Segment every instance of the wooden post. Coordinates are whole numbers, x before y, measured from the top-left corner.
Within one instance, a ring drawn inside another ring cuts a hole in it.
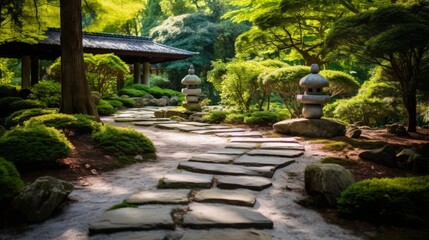
[[[148,62],[144,62],[143,65],[143,83],[147,86],[151,85],[150,84],[149,79],[150,81],[150,63]]]
[[[21,62],[21,88],[23,89],[27,89],[31,88],[30,72],[31,66],[31,61],[30,56],[23,56]]]
[[[141,83],[141,74],[140,70],[141,66],[140,62],[135,62],[134,65],[134,83],[139,84]]]
[[[31,86],[33,86],[39,82],[40,75],[39,64],[39,57],[37,56],[31,56]]]

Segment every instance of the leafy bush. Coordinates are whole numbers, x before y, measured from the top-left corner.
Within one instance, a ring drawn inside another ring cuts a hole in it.
[[[100,124],[95,121],[92,116],[85,115],[79,114],[71,115],[60,113],[55,113],[51,114],[48,114],[34,117],[30,119],[24,123],[26,126],[31,125],[38,124],[42,124],[48,127],[53,127],[57,129],[62,130],[68,135],[70,131],[77,133],[92,133],[92,131],[99,128]]]
[[[203,117],[203,121],[205,122],[212,123],[219,123],[223,122],[228,114],[228,112],[222,111],[211,111],[208,115],[204,115]]]
[[[224,120],[225,123],[236,124],[242,124],[244,123],[244,119],[246,115],[244,114],[234,113],[230,113],[232,114],[228,114]]]
[[[124,88],[123,88],[118,91],[118,95],[123,96],[121,95],[126,95],[130,97],[144,97],[147,93],[146,91],[135,89],[130,87],[126,87]]]
[[[26,121],[33,117],[47,114],[51,114],[56,112],[56,110],[48,109],[36,108],[32,108],[34,109],[26,109],[17,111],[12,114],[5,119],[5,125],[8,129],[17,125],[21,125]]]
[[[376,179],[370,179],[358,182],[350,186],[343,192],[338,200],[338,212],[342,217],[356,219],[363,219],[380,223],[399,225],[404,225],[413,224],[414,226],[425,222],[427,225],[429,218],[429,176],[420,176],[418,177],[404,177]]]
[[[119,108],[123,106],[122,102],[117,100],[107,99],[109,100],[104,100],[107,101],[112,107],[116,108]]]
[[[0,84],[0,98],[9,97],[16,97],[18,94],[18,90],[17,92],[16,86],[11,85],[7,84]]]
[[[252,112],[251,115],[244,118],[244,122],[247,124],[254,125],[271,125],[279,121],[279,117],[277,113],[276,112],[264,111],[258,111],[256,112]]]
[[[162,88],[166,88],[170,87],[170,82],[167,75],[166,74],[160,75],[153,75],[153,73],[150,77],[150,86],[156,86]]]
[[[24,185],[23,181],[21,179],[19,174],[14,165],[10,162],[1,157],[0,158],[0,203],[6,202],[12,198]]]
[[[24,109],[39,108],[41,107],[41,105],[38,101],[32,100],[25,100],[21,98],[17,97],[6,97],[0,99],[0,109],[1,109],[0,113],[0,117],[6,117],[13,113],[14,112]]]
[[[53,108],[56,107],[60,107],[61,99],[61,84],[58,82],[50,80],[43,80],[33,86],[31,90],[31,95],[30,93],[29,98],[39,100],[44,106]]]
[[[71,152],[73,148],[72,144],[67,139],[60,131],[54,128],[41,125],[28,125],[30,126],[17,127],[5,133],[0,139],[0,156],[5,158],[18,164],[40,162],[51,162],[61,158],[67,157]]]
[[[108,100],[113,100],[118,101],[122,103],[122,106],[131,108],[134,107],[135,107],[136,103],[134,99],[130,98],[116,97],[112,97],[107,99]]]
[[[104,116],[112,115],[112,114],[116,112],[116,110],[108,101],[104,100],[100,100],[98,104],[97,103],[97,108],[99,115]]]
[[[99,131],[94,132],[93,138],[100,146],[116,155],[121,156],[126,156],[142,154],[153,153],[156,151],[155,147],[151,141],[144,135],[130,128],[120,128],[112,126],[106,125],[101,127]]]

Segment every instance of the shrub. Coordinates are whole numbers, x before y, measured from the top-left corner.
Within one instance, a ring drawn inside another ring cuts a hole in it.
[[[380,223],[391,224],[395,225],[420,224],[429,220],[429,176],[421,176],[417,177],[404,177],[376,179],[370,179],[358,182],[350,186],[343,192],[338,200],[338,213],[343,217],[355,219],[363,219]]]
[[[56,110],[46,109],[36,108],[32,108],[34,109],[26,109],[17,111],[12,114],[5,119],[5,125],[8,129],[17,125],[21,125],[26,121],[33,117],[42,115],[51,114],[56,112]]]
[[[109,100],[104,100],[107,101],[112,107],[116,108],[119,108],[123,106],[122,102],[117,100],[107,99]]]
[[[104,100],[100,100],[98,104],[97,103],[97,108],[99,115],[104,116],[112,115],[112,114],[116,112],[116,110],[108,101]]]
[[[6,117],[13,113],[14,112],[24,109],[39,108],[41,107],[41,105],[38,101],[32,100],[25,100],[21,98],[17,97],[6,97],[0,99],[0,107],[1,111],[0,113],[0,117]]]
[[[30,93],[29,98],[39,100],[44,106],[53,108],[60,107],[61,99],[61,84],[58,82],[50,80],[43,80],[33,86],[31,90],[31,95]]]
[[[101,127],[99,131],[94,132],[93,138],[100,146],[109,151],[120,156],[125,156],[136,155],[140,154],[153,153],[156,151],[155,147],[151,141],[144,135],[130,128],[120,128],[106,125]]]
[[[100,124],[98,123],[90,116],[80,114],[72,115],[65,114],[59,113],[55,113],[51,114],[48,114],[34,117],[25,122],[25,126],[37,124],[42,124],[48,127],[53,127],[62,130],[68,135],[70,131],[77,133],[90,133],[94,130],[99,128]]]
[[[113,100],[118,101],[122,103],[122,106],[127,107],[131,107],[129,108],[135,107],[136,103],[134,99],[130,98],[116,97],[112,97],[107,99],[108,100]]]
[[[228,114],[228,112],[222,111],[211,111],[210,113],[202,117],[204,122],[213,123],[219,123],[223,122]]]
[[[7,84],[0,84],[0,98],[9,97],[16,97],[18,94],[18,90],[17,92],[16,86],[11,85]]]
[[[118,91],[118,95],[126,95],[132,97],[144,97],[147,93],[147,92],[142,90],[134,89],[130,87],[127,87],[123,88]]]
[[[256,112],[252,112],[250,116],[244,118],[244,122],[247,124],[254,125],[271,125],[279,121],[279,117],[277,113],[276,112],[264,111],[258,111]]]
[[[18,172],[13,164],[5,159],[0,157],[0,203],[10,200],[24,185],[23,181],[22,181]]]
[[[161,75],[151,75],[150,78],[150,86],[156,86],[162,88],[167,88],[171,85],[167,75],[165,74]]]
[[[229,114],[228,114],[224,120],[225,123],[236,124],[243,124],[244,122],[245,114],[233,113]]]
[[[5,158],[18,164],[34,162],[51,162],[68,156],[73,148],[72,144],[67,139],[60,131],[54,128],[41,125],[28,125],[30,126],[17,127],[5,133],[0,139],[0,156]]]
[[[170,97],[174,96],[178,96],[180,97],[185,95],[180,92],[175,91],[171,89],[163,89],[163,94],[166,96]]]

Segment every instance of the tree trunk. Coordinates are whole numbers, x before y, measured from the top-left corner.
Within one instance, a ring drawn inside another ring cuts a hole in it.
[[[416,132],[417,120],[417,113],[416,108],[417,104],[416,97],[416,91],[415,89],[408,92],[406,89],[403,89],[403,101],[407,111],[408,115],[408,132]]]
[[[60,112],[70,114],[78,113],[92,115],[99,121],[99,116],[95,105],[90,94],[89,88],[85,74],[84,69],[82,34],[81,5],[81,0],[60,0],[61,35],[61,70],[62,92],[62,100]]]

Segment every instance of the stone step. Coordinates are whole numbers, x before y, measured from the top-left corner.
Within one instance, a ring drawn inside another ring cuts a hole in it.
[[[216,163],[222,163],[226,164],[228,163],[232,163],[234,159],[234,157],[230,155],[219,154],[213,153],[206,153],[202,154],[197,154],[192,156],[189,160],[189,161],[196,162]]]
[[[159,189],[155,190],[150,190],[140,191],[133,194],[126,199],[128,203],[140,205],[145,204],[187,204],[189,201],[189,197],[191,190],[183,189],[173,189],[175,190],[167,189]]]
[[[251,137],[262,138],[262,133],[255,131],[249,131],[245,132],[234,132],[218,133],[214,134],[217,136],[224,137]]]
[[[273,222],[257,211],[251,208],[217,204],[211,204],[193,203],[189,205],[190,212],[185,213],[183,220],[183,227],[187,227],[196,229],[217,228],[246,228],[269,229],[273,228]]]
[[[256,202],[256,198],[254,194],[250,191],[242,189],[238,190],[225,190],[213,188],[209,189],[201,190],[195,193],[193,197],[193,201],[199,202],[210,203],[220,203],[233,205],[246,206],[253,207]]]
[[[133,117],[131,118],[115,118],[114,121],[117,122],[131,122],[148,121],[153,121],[153,118],[149,117]]]
[[[262,156],[256,156],[244,155],[234,160],[234,164],[240,165],[251,166],[273,166],[277,169],[282,168],[291,164],[295,162],[295,160],[291,160],[287,158],[282,157]]]
[[[270,179],[262,177],[248,176],[215,176],[215,178],[216,186],[221,189],[233,189],[242,188],[256,191],[260,191],[269,187],[273,185]]]
[[[186,231],[180,240],[272,240],[272,236],[266,232],[259,230],[233,230],[227,229],[229,230],[212,230],[206,231],[190,230]]]
[[[234,155],[240,155],[244,154],[249,150],[241,149],[226,149],[228,148],[224,149],[208,151],[208,153],[217,154]]]
[[[178,130],[185,132],[190,132],[195,131],[206,130],[207,128],[203,126],[199,126],[185,125],[186,126],[178,127]]]
[[[204,127],[205,126],[210,126],[212,125],[208,123],[194,122],[181,122],[182,124],[194,126]]]
[[[290,143],[272,142],[264,142],[266,143],[261,143],[260,149],[273,150],[296,150],[305,151],[305,149],[303,145],[298,143]]]
[[[294,143],[295,143],[299,142],[294,138],[246,138],[242,137],[244,138],[232,138],[231,137],[230,142],[235,143],[258,143],[275,142]]]
[[[213,175],[189,173],[187,172],[185,173],[176,173],[168,174],[164,176],[160,179],[157,187],[160,188],[172,188],[176,189],[181,188],[186,188],[190,189],[197,188],[210,188],[212,185]]]
[[[184,169],[188,171],[201,173],[214,174],[232,175],[261,176],[271,178],[274,173],[275,168],[271,166],[257,167],[250,167],[228,164],[203,163],[199,162],[183,162],[178,165],[178,169]]]
[[[172,209],[166,208],[140,209],[141,208],[122,208],[118,209],[107,211],[97,218],[90,222],[89,229],[91,234],[103,232],[113,232],[131,230],[141,230],[164,229],[175,229],[175,224],[171,216]]]
[[[247,155],[258,156],[271,156],[284,157],[288,157],[290,158],[302,156],[304,153],[303,151],[291,150],[271,150],[253,149],[255,150],[251,150],[246,153]]]
[[[259,148],[260,144],[258,143],[242,143],[236,142],[238,143],[228,143],[225,147],[225,148],[238,149],[255,149]]]
[[[191,131],[192,133],[203,134],[210,134],[223,133],[240,132],[245,132],[246,130],[239,128],[228,128],[226,129],[213,129],[203,130],[195,131]]]
[[[134,125],[137,126],[157,126],[158,128],[158,125],[170,125],[177,124],[177,122],[175,121],[142,121],[140,122],[135,122]]]
[[[231,129],[231,127],[220,125],[210,125],[206,127],[208,128],[206,129],[211,129],[215,130],[216,128],[216,130],[225,129]]]
[[[162,231],[139,231],[135,232],[121,232],[108,234],[108,235],[104,234],[100,234],[92,236],[88,239],[93,240],[145,240],[163,240],[167,239],[166,233]],[[85,238],[76,238],[79,239],[87,239]],[[59,238],[62,239],[64,238]]]
[[[164,122],[159,122],[156,126],[157,128],[171,130],[179,130],[177,129],[183,126],[185,126],[185,125],[178,123],[176,122],[178,121],[170,121],[172,122],[162,123]]]

